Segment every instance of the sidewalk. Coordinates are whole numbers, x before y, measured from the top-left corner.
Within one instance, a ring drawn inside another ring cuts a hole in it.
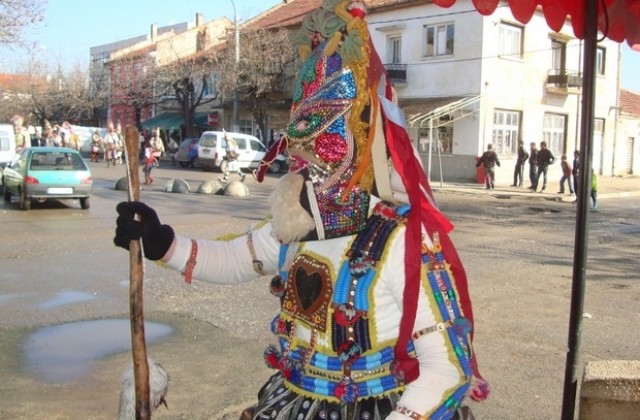
[[[575,195],[563,194],[557,194],[558,188],[558,182],[548,182],[547,189],[544,193],[533,193],[525,187],[519,188],[514,187],[497,185],[495,189],[487,190],[484,184],[474,183],[467,183],[445,182],[441,184],[440,181],[431,179],[431,187],[434,192],[469,194],[484,194],[502,198],[514,196],[549,199],[571,202],[575,200]],[[640,176],[626,176],[610,177],[600,176],[598,179],[598,199],[640,196]]]

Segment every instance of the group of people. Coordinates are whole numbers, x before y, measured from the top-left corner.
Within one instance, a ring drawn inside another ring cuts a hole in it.
[[[529,163],[529,174],[530,186],[527,188],[533,192],[545,192],[547,185],[548,167],[556,162],[556,158],[548,147],[545,141],[540,142],[540,148],[538,150],[535,142],[530,143],[530,149],[528,153],[524,148],[524,143],[519,140],[516,161],[511,187],[522,187],[524,180],[524,169],[527,162]],[[572,163],[569,163],[566,155],[561,156],[561,163],[562,175],[559,182],[559,189],[558,194],[565,194],[565,182],[571,195],[578,192],[578,177],[580,165],[580,152],[575,149]],[[498,156],[489,143],[487,149],[477,161],[476,168],[483,164],[485,171],[485,185],[487,189],[495,188],[495,167],[501,165]],[[590,194],[592,203],[591,209],[597,212],[597,177],[592,169]],[[540,182],[542,176],[542,184],[539,190]]]
[[[38,146],[61,147],[67,147],[79,150],[81,145],[80,137],[75,133],[72,125],[66,121],[60,124],[53,125],[47,120],[44,121],[44,128],[31,126],[24,127],[24,118],[20,115],[16,115],[11,118],[14,128],[16,153],[26,147]]]
[[[124,145],[124,140],[120,125],[116,127],[109,121],[104,139],[101,135],[100,129],[96,129],[92,135],[90,146],[91,148],[91,162],[98,162],[100,154],[101,152],[103,155],[103,159],[106,163],[108,167],[123,163]]]

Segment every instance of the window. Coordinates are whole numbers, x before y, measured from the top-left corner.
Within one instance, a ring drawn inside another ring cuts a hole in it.
[[[267,151],[266,150],[264,146],[259,142],[252,139],[250,139],[250,146],[252,151],[263,152]]]
[[[431,153],[452,154],[453,133],[453,127],[452,123],[447,125],[441,126],[433,129],[433,138],[431,142]],[[430,135],[430,128],[421,128],[419,135],[419,149],[421,153],[429,153]]]
[[[241,133],[248,134],[252,134],[252,130],[253,128],[251,120],[240,120],[239,125],[239,132]]]
[[[447,24],[429,25],[424,25],[425,33],[425,46],[424,57],[431,57],[448,55],[452,55],[454,52],[454,26],[452,22]]]
[[[604,75],[605,73],[605,66],[606,52],[605,48],[599,47],[598,47],[596,51],[596,74],[599,75]]]
[[[557,71],[556,75],[557,74],[561,74],[561,71],[564,71],[565,67],[565,58],[566,44],[556,40],[552,40],[551,45],[552,52],[552,56],[551,69]]]
[[[564,148],[566,137],[566,115],[547,113],[544,115],[543,128],[543,139],[546,143],[549,150],[558,158],[564,153]]]
[[[218,77],[217,73],[212,73],[204,82],[203,96],[207,97],[208,96],[214,96],[217,94],[218,86]]]
[[[500,39],[499,46],[499,55],[502,57],[517,58],[521,58],[522,56],[523,28],[519,26],[502,22],[500,25],[499,34]]]
[[[521,112],[517,111],[499,110],[495,110],[494,116],[492,140],[493,150],[500,155],[513,155],[517,153],[517,146],[520,136],[519,132],[520,128]]]
[[[401,49],[402,39],[401,35],[387,36],[387,63],[394,64],[401,64]]]

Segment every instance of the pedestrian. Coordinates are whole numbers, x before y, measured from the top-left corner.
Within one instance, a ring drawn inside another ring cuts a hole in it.
[[[487,144],[487,151],[485,151],[476,164],[476,168],[483,164],[485,171],[485,183],[486,189],[491,189],[495,188],[495,166],[500,166],[500,162],[498,157],[496,153],[492,149],[492,144]]]
[[[538,151],[536,147],[536,143],[531,141],[530,145],[529,164],[529,172],[530,186],[527,188],[530,190],[534,190],[534,187],[536,180],[538,164]]]
[[[519,141],[518,146],[516,164],[514,170],[514,178],[513,183],[510,187],[522,187],[523,183],[524,166],[528,159],[529,155],[523,146],[523,141]]]
[[[153,169],[156,165],[155,164],[156,157],[154,155],[155,152],[150,140],[146,140],[143,148],[144,152],[144,166],[145,184],[151,184],[154,180],[151,174]]]
[[[575,150],[574,153],[574,158],[572,164],[573,189],[577,196],[578,188],[578,181],[580,162],[580,157],[579,159],[580,154],[579,150]]]
[[[100,134],[100,130],[96,129],[92,135],[90,147],[91,147],[91,161],[94,162],[98,162],[99,160],[99,154],[102,143],[102,138]]]
[[[16,153],[20,152],[24,148],[31,146],[31,140],[30,135],[28,129],[23,126],[24,122],[24,118],[20,115],[16,115],[11,118],[14,126],[15,145],[15,149]]]
[[[590,196],[592,204],[590,210],[594,212],[598,212],[598,205],[597,201],[598,189],[598,185],[597,176],[594,170],[592,168],[591,173],[591,181]]]
[[[228,240],[197,240],[177,235],[170,226],[161,224],[155,211],[142,202],[120,202],[114,244],[127,249],[131,240],[141,239],[145,256],[182,272],[189,283],[192,278],[219,284],[237,284],[268,274],[270,291],[280,301],[279,313],[269,325],[278,342],[265,350],[264,361],[276,371],[259,392],[256,405],[244,411],[242,419],[366,419],[453,418],[467,397],[482,400],[488,395],[488,387],[479,374],[472,341],[472,309],[464,270],[447,233],[453,226],[436,207],[427,178],[395,102],[393,88],[382,67],[370,65],[381,61],[371,43],[361,41],[370,37],[363,17],[346,30],[351,14],[341,5],[322,11],[323,17],[344,20],[331,37],[361,50],[339,48],[339,44],[322,40],[321,20],[307,19],[296,39],[310,42],[297,50],[307,57],[301,65],[306,76],[296,78],[295,91],[302,94],[293,99],[291,117],[284,140],[272,147],[273,154],[285,147],[296,160],[289,173],[280,178],[272,194],[270,217],[245,234]],[[365,145],[374,137],[383,151],[383,159],[377,159]],[[257,179],[262,180],[267,165],[259,167]],[[390,183],[391,173],[401,182]],[[337,105],[346,112],[334,112]],[[313,128],[306,124],[313,117]],[[381,100],[372,98],[380,92]]]
[[[103,142],[105,151],[105,159],[107,164],[107,168],[111,166],[115,166],[117,162],[117,154],[118,144],[120,140],[112,122],[108,122],[107,131]]]
[[[571,177],[572,173],[572,169],[567,160],[567,156],[562,154],[561,159],[562,177],[561,177],[559,185],[560,186],[558,194],[564,194],[565,190],[564,185],[565,180],[568,186],[570,194],[572,195],[574,194],[574,190],[572,187]]]
[[[539,179],[542,174],[543,177],[543,184],[540,192],[544,192],[546,188],[547,183],[547,179],[548,167],[555,162],[555,158],[551,151],[547,147],[545,140],[540,143],[540,149],[538,153],[537,159],[538,163],[538,168],[535,180],[533,187],[533,192],[536,192],[539,183]]]
[[[245,175],[240,168],[238,163],[239,151],[237,141],[233,138],[224,130],[225,146],[225,158],[226,163],[224,167],[224,175],[221,181],[227,183],[230,172],[236,172],[240,178],[241,183],[245,181]]]

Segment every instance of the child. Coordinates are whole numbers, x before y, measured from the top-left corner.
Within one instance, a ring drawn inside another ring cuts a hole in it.
[[[561,155],[561,166],[563,174],[560,180],[560,188],[557,194],[564,194],[564,186],[565,180],[569,187],[570,194],[574,194],[572,185],[571,180],[572,169],[567,160],[566,155]]]

